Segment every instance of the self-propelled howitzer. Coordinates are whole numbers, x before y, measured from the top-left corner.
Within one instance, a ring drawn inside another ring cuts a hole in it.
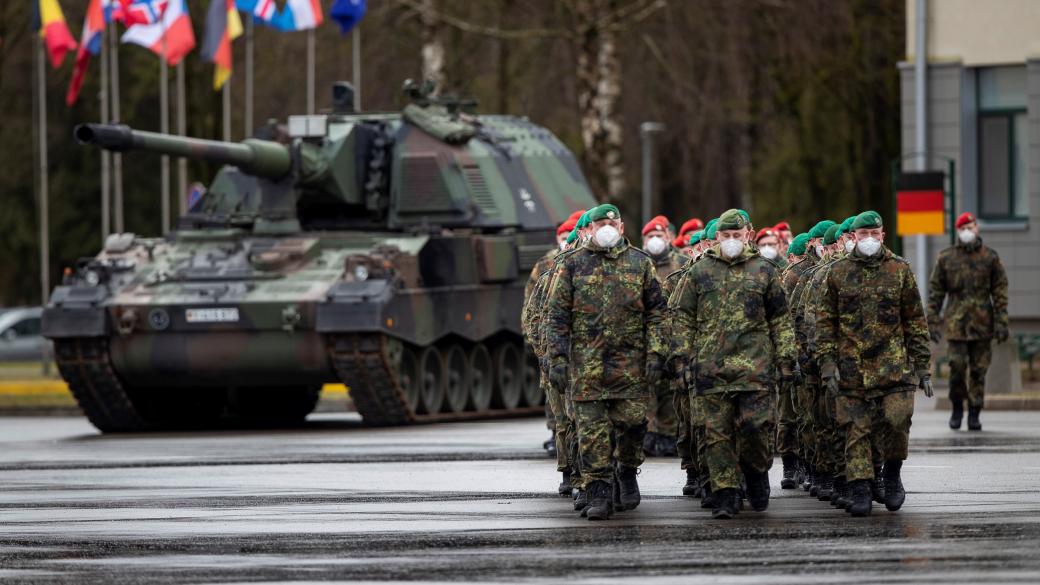
[[[300,420],[313,409],[323,385],[345,383],[357,409],[370,424],[395,424],[536,412],[542,403],[536,368],[524,355],[518,322],[527,271],[554,244],[553,227],[574,210],[595,204],[571,152],[548,131],[520,117],[471,115],[445,100],[422,99],[398,113],[354,113],[347,108],[328,114],[290,117],[287,126],[268,126],[257,138],[228,143],[141,132],[119,125],[81,125],[74,130],[78,141],[114,150],[140,150],[223,163],[211,184],[166,238],[146,238],[129,234],[112,234],[98,256],[81,259],[54,292],[44,315],[44,334],[54,340],[58,368],[91,421],[104,431],[118,431],[219,424],[234,419],[282,423]]]

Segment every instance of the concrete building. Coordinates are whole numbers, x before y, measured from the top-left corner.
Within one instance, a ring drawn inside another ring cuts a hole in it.
[[[945,170],[945,158],[955,161],[956,195],[953,214],[969,211],[977,215],[983,240],[1000,254],[1009,276],[1009,309],[1012,333],[1040,333],[1040,0],[924,0],[926,52],[925,143],[928,154],[944,158],[930,162],[930,170]],[[916,135],[915,67],[918,29],[918,0],[906,0],[906,60],[900,64],[902,95],[902,145],[904,154],[918,151]],[[1011,346],[997,349],[992,376],[998,376],[997,390],[1020,387]],[[925,238],[924,254],[929,272],[939,251],[950,244],[950,235]],[[919,238],[904,238],[904,256],[919,264]],[[914,160],[908,160],[905,168],[913,169]]]

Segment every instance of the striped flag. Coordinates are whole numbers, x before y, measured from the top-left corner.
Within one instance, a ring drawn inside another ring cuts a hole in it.
[[[102,42],[102,34],[106,24],[102,0],[90,0],[84,22],[83,29],[72,78],[66,97],[66,105],[71,106],[77,101],[91,57],[100,54]]]
[[[201,51],[205,60],[215,64],[214,77],[214,89],[219,91],[231,76],[233,60],[231,46],[232,41],[242,34],[243,30],[241,21],[234,0],[211,0],[205,25],[205,33]]]
[[[142,24],[146,25],[158,23],[169,4],[171,0],[119,0],[120,5],[113,17],[127,26]]]
[[[254,18],[261,21],[266,24],[271,25],[279,13],[277,7],[275,0],[236,0],[236,5],[239,10],[252,14]]]
[[[319,0],[287,0],[287,2],[272,24],[276,29],[284,31],[298,31],[314,29],[323,23],[323,14]]]
[[[906,235],[940,235],[945,233],[944,209],[945,197],[945,175],[941,172],[927,171],[929,172],[903,172],[897,179],[897,234],[901,236]]]
[[[195,39],[186,0],[172,0],[164,12],[161,21],[154,24],[147,25],[141,24],[131,26],[122,37],[122,42],[141,45],[161,56],[165,48],[168,63],[172,66],[177,65],[195,46]]]
[[[68,51],[76,49],[78,45],[68,28],[61,8],[57,0],[33,0],[32,23],[32,30],[38,33],[44,40],[51,65],[55,69],[60,67]]]

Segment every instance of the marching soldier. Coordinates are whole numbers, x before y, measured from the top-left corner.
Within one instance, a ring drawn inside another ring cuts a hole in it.
[[[931,275],[929,299],[929,325],[933,341],[940,342],[944,322],[950,360],[950,385],[949,398],[953,406],[949,425],[951,429],[960,429],[962,422],[964,400],[968,402],[968,430],[981,431],[980,412],[984,406],[985,378],[990,363],[992,339],[1002,344],[1009,338],[1008,315],[1008,283],[1005,270],[997,253],[983,244],[975,217],[970,213],[962,213],[956,221],[958,244],[941,251]],[[942,311],[944,299],[946,303],[944,315]]]
[[[777,445],[783,466],[783,474],[781,482],[781,489],[793,489],[798,486],[804,462],[808,460],[808,455],[802,451],[802,436],[799,422],[798,405],[808,403],[808,398],[804,396],[803,384],[796,381],[794,383],[781,385],[778,397],[779,402],[778,411]],[[795,286],[804,274],[813,264],[807,259],[806,246],[809,236],[806,232],[794,237],[788,248],[788,266],[781,277],[786,295],[790,303]]]
[[[714,503],[713,518],[730,518],[739,511],[741,474],[746,478],[748,498],[753,510],[767,509],[769,496],[768,471],[772,463],[773,436],[776,420],[773,388],[778,378],[788,381],[794,378],[796,365],[793,332],[777,266],[763,257],[749,244],[754,231],[746,214],[732,208],[722,215],[715,227],[718,241],[681,279],[669,302],[676,329],[674,335],[680,342],[679,359],[687,359],[687,386],[702,399],[705,418],[706,454]]]
[[[899,471],[908,453],[908,436],[913,411],[915,386],[922,388],[928,397],[932,395],[929,368],[928,330],[916,282],[908,263],[883,246],[884,230],[881,216],[872,210],[859,214],[852,224],[856,246],[852,254],[832,265],[824,280],[821,301],[816,309],[817,352],[824,389],[835,397],[838,420],[845,432],[845,470],[852,502],[846,509],[854,516],[870,515],[874,477],[873,448],[883,460],[884,503],[890,511],[898,510],[906,498]]]
[[[578,437],[581,473],[589,504],[586,513],[590,520],[604,520],[612,514],[613,484],[616,476],[621,510],[633,509],[641,502],[636,476],[644,456],[642,450],[648,392],[661,377],[665,351],[661,328],[665,303],[649,256],[629,244],[622,234],[624,227],[619,209],[606,203],[588,213],[594,232],[589,242],[561,259],[548,300],[547,337],[550,382],[560,391],[566,389],[573,404]]]

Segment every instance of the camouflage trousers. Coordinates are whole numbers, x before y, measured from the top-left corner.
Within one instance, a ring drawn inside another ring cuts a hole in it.
[[[845,475],[848,481],[874,478],[875,461],[906,460],[908,453],[909,431],[914,408],[914,389],[910,387],[874,397],[863,394],[841,394],[836,399],[837,418],[845,432]]]
[[[577,466],[573,464],[575,460],[573,456],[575,449],[570,447],[575,443],[575,432],[572,408],[568,408],[568,401],[566,397],[555,389],[548,382],[548,374],[546,368],[542,368],[540,382],[546,397],[547,415],[552,417],[553,424],[550,428],[553,432],[557,448],[557,470],[562,472],[570,469],[572,473],[572,485],[579,485],[573,482],[577,474]]]
[[[710,474],[706,450],[705,426],[706,414],[704,396],[693,392],[687,392],[690,416],[690,424],[691,464],[695,467],[702,486],[710,486]]]
[[[773,464],[773,440],[776,422],[775,396],[773,390],[756,390],[710,394],[700,397],[705,417],[705,454],[713,491],[730,488],[740,488],[741,469],[765,473]]]
[[[633,399],[614,399],[590,401],[574,401],[573,405],[578,439],[578,449],[583,489],[595,480],[611,482],[614,474],[615,463],[622,466],[638,468],[644,462],[643,441],[646,431],[646,420],[647,398]]]
[[[798,455],[798,429],[799,425],[798,416],[794,406],[796,389],[793,383],[780,385],[778,396],[777,450],[781,456],[788,455]]]
[[[680,459],[681,469],[685,470],[691,467],[696,467],[696,455],[691,418],[691,407],[689,393],[684,390],[674,392],[673,399],[673,405],[676,416],[677,453]]]
[[[677,436],[677,414],[675,406],[676,384],[673,380],[663,379],[657,384],[655,392],[649,401],[647,411],[648,427],[649,431],[673,437]]]
[[[817,388],[817,392],[814,398],[813,409],[813,422],[815,451],[813,464],[820,474],[832,476],[840,474],[838,468],[842,467],[843,459],[844,444],[840,443],[838,430],[836,398],[832,396],[822,386]]]
[[[951,340],[948,342],[950,365],[950,379],[949,398],[953,403],[961,402],[966,399],[969,407],[982,408],[984,404],[985,382],[985,377],[991,361],[991,339],[980,340],[960,341]]]
[[[815,397],[819,386],[818,380],[808,379],[796,388],[792,396],[792,404],[796,412],[798,456],[808,464],[812,464],[816,456],[816,436],[813,413]]]

